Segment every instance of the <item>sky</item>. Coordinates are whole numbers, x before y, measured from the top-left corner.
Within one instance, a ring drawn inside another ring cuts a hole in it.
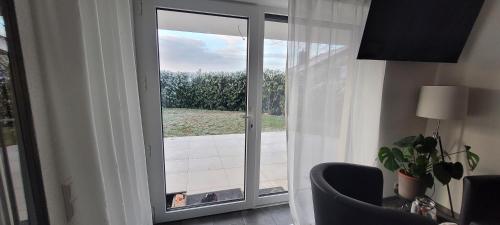
[[[158,29],[160,70],[164,70],[188,72],[195,72],[199,70],[207,72],[212,71],[241,71],[246,70],[247,48],[247,38],[239,36],[234,36],[198,33]],[[264,44],[264,68],[284,70],[286,65],[286,41],[265,39]]]
[[[3,16],[0,16],[0,36],[6,37],[5,24]]]

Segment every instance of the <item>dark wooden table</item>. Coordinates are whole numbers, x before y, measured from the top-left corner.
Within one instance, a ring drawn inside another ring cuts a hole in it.
[[[436,204],[437,221],[438,223],[447,222],[452,222],[457,223],[459,215],[455,212],[455,217],[452,217],[451,212],[449,209],[439,204]],[[383,206],[385,207],[398,209],[406,211],[410,212],[409,211],[409,209],[406,210],[401,207],[404,205],[409,202],[396,196],[391,196],[393,197],[388,197],[383,199]],[[408,203],[411,205],[411,202]]]

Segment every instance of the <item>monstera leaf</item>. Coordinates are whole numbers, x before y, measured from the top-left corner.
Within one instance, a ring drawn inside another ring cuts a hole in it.
[[[443,184],[447,184],[450,182],[451,178],[451,177],[447,171],[447,165],[445,162],[441,162],[434,165],[433,166],[433,172],[435,177]]]
[[[458,179],[460,179],[463,175],[464,170],[462,164],[459,162],[452,163],[450,162],[440,162],[438,163],[433,165],[433,172],[435,177],[444,185],[448,184],[451,180],[451,178]]]
[[[427,172],[427,168],[429,164],[429,160],[423,155],[421,155],[417,157],[415,163],[412,167],[412,175],[416,176],[417,177],[423,177]]]
[[[455,179],[461,179],[464,173],[464,169],[462,164],[460,162],[456,162],[452,164],[450,172],[450,176]]]
[[[397,160],[401,160],[403,158],[403,154],[400,149],[395,148],[391,149],[386,147],[382,147],[379,151],[378,156],[380,161],[388,170],[393,171],[394,171],[400,168],[400,165],[399,165]]]
[[[465,145],[467,161],[470,168],[470,170],[474,170],[477,166],[479,162],[480,158],[478,155],[470,151],[471,147],[467,145]]]
[[[435,138],[431,137],[426,137],[416,146],[416,150],[420,153],[431,153],[436,151],[437,141]]]
[[[425,185],[428,188],[432,188],[434,184],[434,178],[431,173],[428,173],[424,175],[425,176],[420,177],[422,181]]]

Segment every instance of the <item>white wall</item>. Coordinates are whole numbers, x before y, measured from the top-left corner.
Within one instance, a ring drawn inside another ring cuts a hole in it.
[[[436,85],[460,85],[470,87],[469,114],[465,121],[444,121],[441,133],[446,149],[451,152],[457,151],[464,144],[472,146],[472,150],[480,155],[481,159],[478,168],[470,175],[489,174],[500,174],[500,47],[500,1],[486,0],[479,17],[475,25],[458,63],[454,64],[440,64],[437,72]],[[455,211],[460,212],[462,189],[462,181],[452,181],[451,187]],[[446,189],[438,185],[435,197],[441,204],[448,206]],[[431,134],[435,126],[435,122],[429,121],[427,125],[428,134]],[[459,159],[463,159],[463,155]]]

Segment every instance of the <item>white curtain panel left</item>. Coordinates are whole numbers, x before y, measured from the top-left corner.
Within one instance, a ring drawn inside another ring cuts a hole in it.
[[[287,80],[287,142],[289,166],[288,172],[290,204],[295,225],[314,225],[314,217],[309,172],[313,166],[323,162],[347,162],[375,166],[378,138],[383,80],[385,72],[385,61],[356,60],[370,3],[368,0],[289,0],[289,30]]]
[[[29,91],[33,104],[34,121],[40,152],[45,154],[41,159],[45,187],[51,224],[100,225],[152,225],[152,217],[140,110],[133,38],[132,1],[114,0],[50,0],[44,1],[16,0],[16,9],[23,15],[19,21],[21,32],[21,38],[28,74]],[[61,190],[63,186],[71,189],[71,195],[63,197]]]

